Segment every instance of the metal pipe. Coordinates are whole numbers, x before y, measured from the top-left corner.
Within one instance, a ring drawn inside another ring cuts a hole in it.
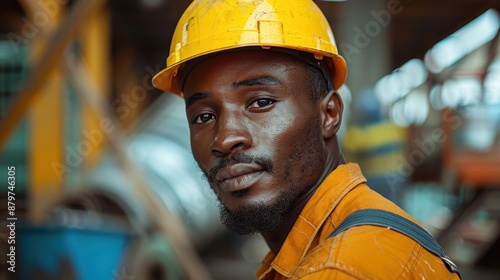
[[[206,280],[210,279],[210,275],[196,253],[187,237],[188,235],[183,225],[170,213],[162,205],[150,188],[140,188],[140,186],[147,186],[147,182],[127,155],[125,140],[127,138],[120,128],[116,119],[107,108],[98,88],[91,83],[87,82],[91,80],[88,76],[88,72],[83,65],[74,59],[68,54],[66,57],[66,64],[64,65],[72,83],[80,94],[100,118],[109,120],[116,125],[112,133],[105,134],[109,140],[111,148],[119,160],[120,166],[128,176],[131,182],[131,190],[143,205],[153,222],[153,227],[160,232],[168,239],[169,243],[183,267],[185,273],[189,279],[198,280]]]

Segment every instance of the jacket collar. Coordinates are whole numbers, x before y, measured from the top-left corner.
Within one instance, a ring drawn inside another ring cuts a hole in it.
[[[350,164],[340,165],[331,173],[326,178],[321,184],[307,203],[298,218],[282,246],[279,253],[275,256],[272,252],[269,252],[264,259],[261,267],[257,270],[256,274],[259,279],[264,279],[271,271],[275,270],[282,275],[286,277],[290,277],[306,254],[307,254],[318,234],[319,230],[345,195],[355,187],[360,184],[366,182],[366,180],[357,164],[349,163]]]

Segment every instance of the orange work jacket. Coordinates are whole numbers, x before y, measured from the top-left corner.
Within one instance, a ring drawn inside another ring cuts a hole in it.
[[[322,183],[305,206],[277,255],[269,252],[256,274],[259,279],[418,279],[459,279],[458,275],[449,271],[441,259],[424,248],[418,243],[405,235],[384,227],[366,225],[353,227],[333,237],[327,238],[347,216],[357,210],[371,208],[386,210],[400,215],[418,224],[418,222],[393,203],[372,190],[366,185],[366,181],[357,164],[339,165]]]

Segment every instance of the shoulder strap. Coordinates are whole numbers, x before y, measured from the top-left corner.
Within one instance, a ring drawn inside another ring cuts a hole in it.
[[[444,251],[433,237],[425,230],[413,222],[397,214],[383,210],[377,209],[362,209],[352,213],[330,234],[329,238],[335,236],[353,226],[370,225],[385,227],[401,233],[411,238],[417,242],[423,247],[434,254],[441,258],[449,270],[456,273],[461,277],[457,267],[444,252]]]

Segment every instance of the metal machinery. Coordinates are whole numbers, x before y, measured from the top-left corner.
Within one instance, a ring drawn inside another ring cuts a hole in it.
[[[437,182],[457,199],[449,199],[444,203],[453,210],[434,212],[428,225],[451,258],[455,260],[459,265],[472,267],[485,264],[498,264],[498,248],[500,248],[500,209],[497,204],[500,199],[500,47],[500,15],[497,10],[490,9],[448,37],[439,42],[426,53],[424,60],[412,59],[392,73],[380,79],[375,87],[382,102],[389,107],[391,119],[401,125],[411,127],[412,132],[407,160],[398,175],[405,178],[414,171],[425,180]]]

